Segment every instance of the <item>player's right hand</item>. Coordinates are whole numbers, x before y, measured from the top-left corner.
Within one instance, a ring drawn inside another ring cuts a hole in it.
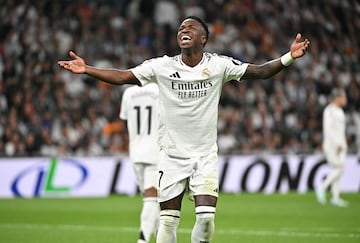
[[[86,69],[86,65],[83,59],[75,54],[73,51],[70,51],[69,53],[70,57],[74,60],[66,61],[58,61],[58,65],[64,68],[65,69],[70,71],[74,73],[85,73]]]

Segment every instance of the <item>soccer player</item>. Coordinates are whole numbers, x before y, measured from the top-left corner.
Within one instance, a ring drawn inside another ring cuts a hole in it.
[[[340,191],[339,187],[341,176],[343,173],[344,165],[347,149],[346,135],[345,131],[346,127],[345,114],[342,108],[347,104],[347,99],[345,91],[340,88],[334,88],[332,91],[332,100],[325,108],[323,112],[323,150],[328,164],[332,167],[332,171],[330,173],[322,183],[316,190],[317,201],[321,204],[326,204],[326,191],[329,186],[331,186],[331,191],[332,197],[330,203],[335,206],[344,207],[348,206],[348,202],[340,198]]]
[[[245,63],[225,56],[204,52],[204,47],[209,37],[208,27],[203,20],[197,17],[191,16],[184,19],[178,28],[177,41],[182,53],[173,57],[165,56],[145,61],[144,63],[129,70],[107,69],[100,69],[85,64],[84,60],[73,52],[69,53],[73,60],[57,62],[60,66],[75,73],[84,73],[103,81],[117,85],[127,83],[139,85],[144,85],[154,82],[158,84],[160,97],[159,114],[159,137],[160,147],[158,197],[160,204],[160,222],[156,243],[176,243],[176,232],[180,219],[181,202],[187,188],[193,196],[195,205],[196,218],[191,237],[191,243],[210,242],[214,233],[214,222],[218,193],[217,130],[218,105],[222,87],[227,81],[234,80],[267,79],[291,64],[294,60],[305,54],[310,44],[309,39],[302,40],[301,33],[297,35],[290,47],[290,51],[279,58],[260,65]]]
[[[138,243],[142,243],[149,242],[152,234],[156,237],[156,233],[159,225],[159,206],[157,200],[157,179],[158,171],[157,164],[159,159],[158,132],[158,114],[159,92],[157,85],[153,83],[142,87],[136,86],[129,87],[125,90],[122,97],[120,118],[127,121],[127,125],[129,137],[129,151],[130,159],[133,163],[134,169],[139,187],[143,195],[143,205],[140,218],[140,233]]]

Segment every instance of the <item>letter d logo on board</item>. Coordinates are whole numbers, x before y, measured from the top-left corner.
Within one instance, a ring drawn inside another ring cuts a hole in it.
[[[27,168],[17,175],[11,185],[11,190],[16,197],[24,197],[24,190],[22,190],[24,186],[33,188],[33,192],[32,195],[36,197],[45,196],[54,196],[67,195],[73,190],[84,184],[88,176],[88,172],[85,166],[73,159],[62,159],[59,161],[55,157],[45,164],[41,163],[37,165]]]

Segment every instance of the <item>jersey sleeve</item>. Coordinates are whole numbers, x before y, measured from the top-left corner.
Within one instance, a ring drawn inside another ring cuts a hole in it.
[[[336,126],[336,119],[337,119],[334,113],[334,110],[329,107],[328,107],[323,114],[323,129],[324,135],[329,141],[334,142],[338,140],[336,139],[339,134],[337,134],[338,129]]]
[[[248,63],[244,63],[239,60],[235,59],[231,57],[225,56],[220,56],[221,62],[223,66],[224,64],[224,82],[227,82],[232,80],[241,81],[241,79],[245,72],[249,64]]]
[[[138,80],[139,80],[142,85],[143,86],[149,83],[156,82],[156,75],[155,68],[157,64],[158,66],[159,60],[158,58],[154,58],[145,61],[141,64],[131,69],[130,69]]]
[[[127,106],[128,98],[128,93],[126,89],[123,94],[121,104],[119,117],[123,120],[127,120],[128,118],[128,104]]]

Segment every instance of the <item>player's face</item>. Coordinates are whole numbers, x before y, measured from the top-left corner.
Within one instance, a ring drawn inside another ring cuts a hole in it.
[[[342,95],[344,96],[340,96],[341,102],[342,107],[345,107],[347,104],[347,99],[346,95]]]
[[[347,99],[346,95],[341,95],[335,98],[338,100],[336,101],[339,106],[341,107],[345,107],[347,104]]]
[[[185,19],[181,24],[178,30],[177,37],[178,44],[181,49],[185,49],[195,47],[203,47],[206,41],[206,36],[205,31],[202,26],[198,21],[191,19]]]

